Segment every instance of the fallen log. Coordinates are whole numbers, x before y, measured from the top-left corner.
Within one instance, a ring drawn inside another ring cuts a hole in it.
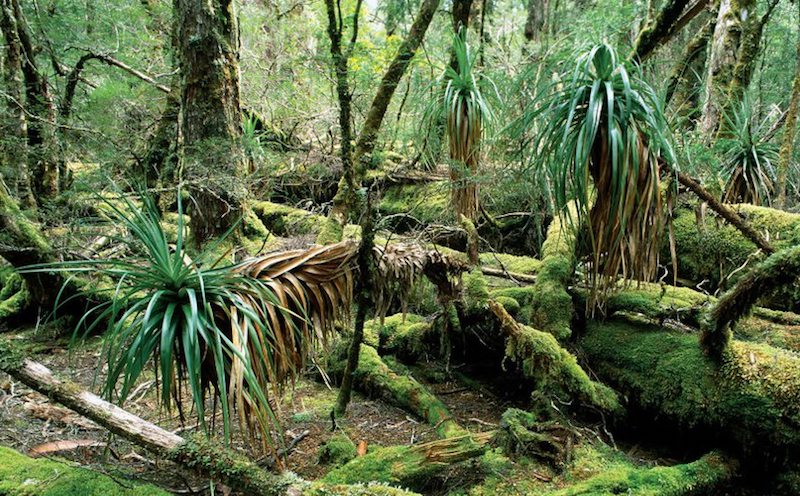
[[[348,494],[346,487],[309,483],[289,473],[277,474],[266,472],[242,455],[200,437],[186,439],[163,429],[116,406],[83,389],[75,383],[55,377],[51,371],[41,364],[25,358],[8,340],[0,340],[0,370],[17,380],[135,444],[195,472],[200,475],[223,483],[246,494],[268,496],[290,494],[318,495],[327,494]],[[411,493],[389,488],[377,488],[374,492],[365,486],[356,494],[371,495],[407,495]]]
[[[627,398],[650,419],[654,417],[663,421],[664,426],[692,433],[698,438],[705,437],[753,460],[758,459],[772,465],[796,458],[800,450],[800,360],[796,354],[761,344],[733,341],[723,352],[719,362],[708,359],[699,345],[697,334],[671,331],[658,326],[615,319],[604,322],[588,322],[585,335],[580,340],[581,349],[595,372]]]

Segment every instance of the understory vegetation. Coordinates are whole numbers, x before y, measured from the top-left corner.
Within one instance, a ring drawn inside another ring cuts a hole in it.
[[[0,0],[0,496],[197,494],[350,496],[617,495],[655,496],[800,494],[800,125],[800,0],[621,1],[617,0],[173,0]]]

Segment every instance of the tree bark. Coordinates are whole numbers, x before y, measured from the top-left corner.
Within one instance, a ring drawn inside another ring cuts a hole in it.
[[[528,0],[527,11],[527,17],[524,29],[524,35],[527,41],[531,41],[538,40],[540,34],[544,31],[545,21],[545,16],[548,6],[548,0]]]
[[[362,161],[367,161],[375,146],[375,142],[386,112],[397,87],[422,41],[441,0],[424,0],[408,34],[385,73],[375,96],[369,109],[355,148],[353,162],[359,166],[361,176],[365,167],[361,165]]]
[[[709,20],[700,29],[695,36],[691,39],[681,60],[672,69],[667,85],[666,98],[666,104],[672,103],[677,115],[690,118],[687,123],[689,127],[693,126],[695,113],[699,102],[701,84],[703,79],[709,44],[715,25],[715,20]]]
[[[689,20],[686,20],[682,26],[677,23],[683,19],[681,15],[688,4],[688,0],[668,0],[655,17],[650,17],[637,36],[630,58],[641,61],[647,58],[654,50],[677,32]],[[693,17],[703,10],[706,2],[695,2],[695,8],[690,10]]]
[[[705,99],[703,109],[703,116],[700,123],[700,129],[708,142],[715,137],[720,126],[736,63],[742,35],[743,23],[742,19],[753,12],[755,4],[754,0],[721,0],[711,44],[705,90]]]
[[[352,151],[351,104],[352,97],[348,77],[348,60],[358,36],[358,22],[361,8],[362,0],[357,1],[351,37],[349,45],[343,50],[342,44],[343,28],[343,21],[341,17],[340,0],[326,0],[326,8],[328,19],[327,31],[331,45],[330,50],[333,63],[336,81],[336,88],[339,107],[339,119],[341,142],[340,156],[342,163],[343,173],[328,221],[342,227],[347,223],[348,215],[355,205],[358,185]]]
[[[18,28],[12,5],[9,0],[0,0],[0,30],[3,34],[6,44],[6,55],[3,70],[3,81],[8,94],[5,109],[0,115],[3,119],[0,123],[3,137],[0,145],[2,152],[0,159],[0,172],[7,177],[12,191],[26,207],[36,208],[36,200],[32,192],[28,166],[27,121],[24,109],[24,85],[21,77],[23,53],[18,34]]]
[[[770,0],[767,6],[767,11],[760,17],[752,15],[745,21],[740,43],[728,93],[728,104],[740,101],[750,82],[755,64],[759,51],[764,28],[778,3],[778,0]]]
[[[176,0],[176,16],[178,20],[178,48],[181,79],[179,138],[182,147],[181,166],[193,200],[191,210],[191,227],[195,243],[199,245],[223,234],[231,228],[241,215],[246,192],[243,181],[244,169],[244,155],[241,142],[242,132],[239,79],[239,29],[233,0]]]
[[[798,115],[800,108],[800,33],[798,33],[797,50],[795,66],[795,73],[789,105],[786,114],[783,137],[778,162],[778,174],[777,183],[778,205],[782,207],[786,205],[786,187],[788,171],[793,155]]]
[[[27,139],[29,150],[29,166],[32,182],[32,188],[37,197],[51,198],[58,194],[62,182],[65,178],[65,162],[59,160],[60,150],[55,131],[56,113],[46,77],[39,70],[36,63],[36,53],[19,0],[4,0],[11,9],[12,14],[16,20],[17,34],[20,43],[22,59],[22,70],[25,86],[25,111],[30,117],[27,128]]]

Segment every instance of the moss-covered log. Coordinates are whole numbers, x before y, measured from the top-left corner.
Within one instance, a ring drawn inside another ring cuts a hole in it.
[[[707,279],[713,284],[717,284],[735,270],[743,265],[760,247],[746,237],[733,225],[722,222],[708,211],[698,211],[688,208],[679,208],[673,223],[677,251],[678,271],[680,276],[698,282]],[[743,204],[728,206],[732,211],[744,220],[763,238],[769,239],[769,246],[775,251],[800,243],[800,215],[769,208]]]
[[[591,405],[607,412],[618,413],[621,409],[616,393],[603,384],[592,380],[578,364],[575,356],[561,346],[551,334],[518,323],[512,318],[501,304],[493,300],[488,300],[488,309],[497,319],[500,330],[506,338],[506,357],[517,364],[526,379],[532,381],[537,391],[554,396],[566,401],[575,399],[584,404]]]
[[[373,347],[363,344],[361,349],[358,365],[354,375],[355,387],[373,397],[379,397],[390,403],[398,406],[426,420],[437,432],[443,438],[463,436],[469,434],[456,421],[445,405],[422,385],[411,377],[399,374],[390,368],[381,358]],[[332,364],[331,371],[335,374],[341,374],[345,362],[340,361]]]
[[[576,231],[571,219],[577,219],[574,204],[570,204],[569,211],[564,216],[554,219],[548,229],[546,239],[542,247],[541,265],[538,272],[531,304],[531,322],[534,327],[550,333],[559,340],[564,340],[570,337],[573,312],[572,299],[567,291],[575,266]]]
[[[800,245],[780,251],[772,255],[741,278],[736,285],[719,299],[709,313],[707,319],[702,325],[701,343],[708,354],[714,357],[719,358],[731,339],[730,325],[750,312],[758,299],[778,288],[795,282],[800,274]]]
[[[618,494],[670,496],[684,496],[702,494],[717,494],[713,491],[720,485],[733,477],[737,468],[737,463],[717,452],[712,452],[693,462],[671,466],[647,468],[635,468],[611,470],[563,489],[546,492],[543,496],[611,495]]]
[[[679,428],[709,437],[735,451],[766,462],[779,462],[800,453],[800,359],[795,354],[765,345],[735,341],[724,351],[719,363],[709,360],[700,348],[697,335],[670,331],[654,325],[634,324],[618,320],[604,322],[590,322],[580,344],[594,371],[650,416],[659,418],[672,428]]]

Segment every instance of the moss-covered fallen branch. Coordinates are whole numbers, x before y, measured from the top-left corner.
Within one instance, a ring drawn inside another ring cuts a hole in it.
[[[7,373],[17,380],[126,439],[167,459],[194,471],[200,475],[222,482],[236,490],[256,496],[277,496],[287,494],[310,494],[313,485],[289,473],[275,474],[265,471],[242,455],[201,437],[186,439],[167,431],[91,394],[70,381],[57,378],[44,366],[25,358],[22,352],[7,340],[0,340],[0,370]],[[356,488],[358,494],[386,495],[403,493],[387,492],[379,486],[375,492],[363,487]],[[318,494],[327,494],[327,486],[314,485]],[[349,494],[346,488],[338,487],[333,494]]]
[[[354,384],[356,388],[373,397],[379,397],[388,402],[398,406],[424,419],[433,426],[441,438],[460,437],[470,434],[459,425],[446,406],[434,395],[412,377],[398,374],[385,363],[373,347],[362,344],[358,365],[354,375]],[[340,374],[344,365],[343,361],[338,361],[331,366],[331,373]]]
[[[506,357],[517,364],[525,377],[532,382],[537,390],[546,394],[554,395],[565,401],[573,398],[584,404],[591,405],[607,412],[619,413],[621,409],[616,393],[602,383],[591,380],[584,370],[579,366],[575,357],[561,346],[552,335],[518,323],[512,318],[501,304],[494,300],[489,300],[488,305],[489,310],[498,320],[500,330],[506,338]]]
[[[597,373],[638,406],[676,427],[699,430],[718,439],[733,449],[748,455],[781,460],[788,455],[797,456],[800,445],[800,359],[793,353],[760,344],[735,341],[723,352],[719,364],[709,360],[700,348],[697,335],[670,331],[654,325],[634,324],[619,319],[606,322],[590,322],[580,342],[583,351]]]
[[[731,336],[730,325],[749,313],[758,299],[780,287],[790,284],[796,281],[800,275],[800,244],[773,254],[742,277],[733,288],[720,298],[708,314],[707,321],[702,325],[701,343],[708,354],[718,358],[729,343]]]

